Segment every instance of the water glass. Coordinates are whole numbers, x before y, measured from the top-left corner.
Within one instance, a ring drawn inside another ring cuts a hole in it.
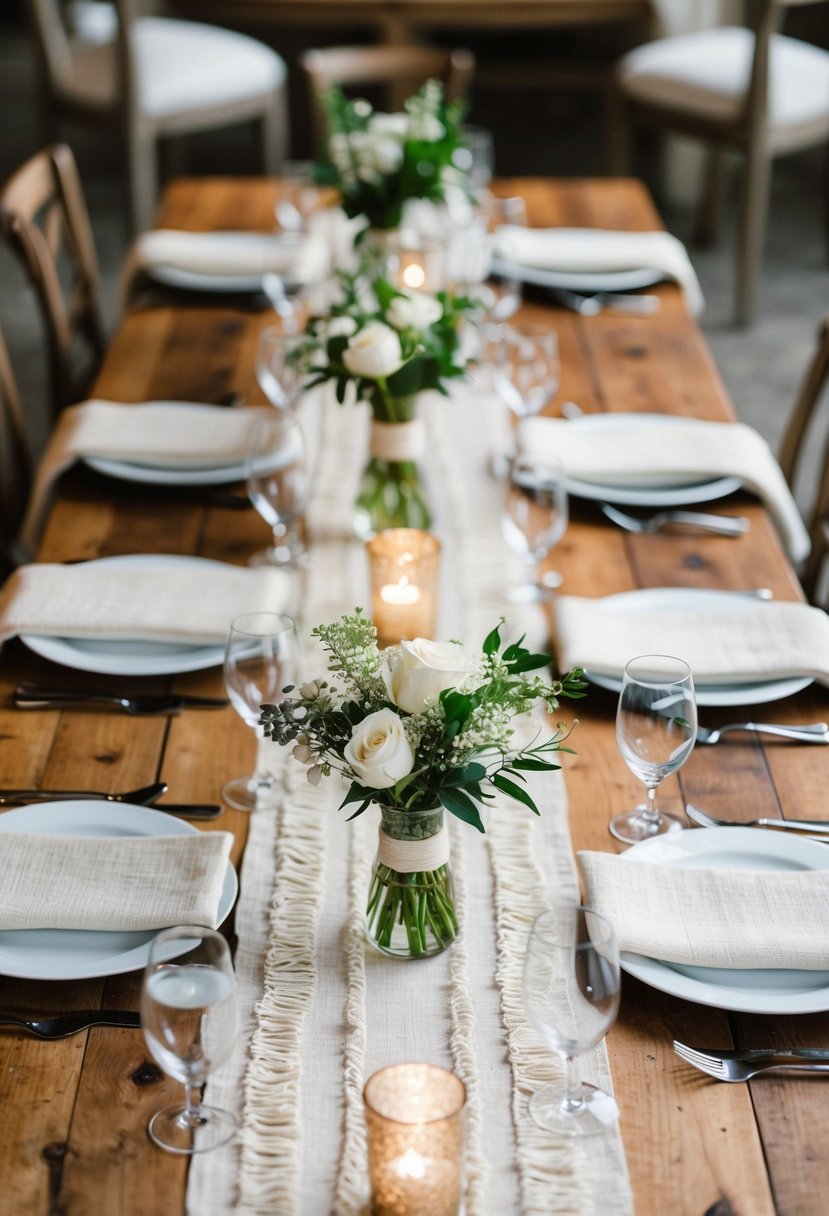
[[[581,1053],[599,1044],[616,1019],[620,996],[619,954],[614,929],[606,919],[585,906],[557,905],[536,918],[530,933],[524,971],[524,1003],[527,1016],[546,1044],[566,1062],[566,1075],[562,1080],[535,1091],[529,1101],[530,1114],[539,1127],[573,1137],[600,1133],[619,1116],[614,1098],[593,1085],[578,1080],[574,1060]]]
[[[502,526],[505,537],[512,548],[524,558],[527,568],[527,581],[509,594],[511,599],[522,602],[543,599],[561,582],[561,576],[551,570],[537,579],[536,569],[566,532],[569,519],[568,497],[564,470],[561,464],[551,459],[520,456],[512,460],[508,478]]]
[[[285,687],[293,681],[296,668],[296,639],[294,619],[284,614],[265,612],[255,612],[237,616],[230,625],[224,660],[224,683],[232,705],[243,721],[261,737],[259,722],[262,704],[277,704]],[[250,776],[235,778],[223,786],[222,795],[225,802],[236,809],[250,811],[273,802],[274,780],[270,773],[260,769]]]
[[[690,755],[696,741],[697,715],[693,678],[687,662],[671,656],[647,655],[634,658],[626,664],[618,705],[616,723],[617,742],[626,765],[647,787],[647,804],[615,816],[610,823],[610,832],[625,843],[634,843],[681,828],[683,824],[675,817],[659,811],[656,805],[656,791],[662,779],[680,768]]]
[[[279,194],[274,206],[274,213],[278,229],[285,233],[307,233],[310,217],[321,206],[321,192],[313,177],[314,164],[310,161],[286,161],[282,166],[279,177]]]
[[[272,529],[273,542],[270,547],[253,555],[249,564],[257,566],[284,566],[298,561],[305,553],[303,514],[310,496],[310,471],[304,434],[298,419],[289,412],[261,419],[254,427],[246,467],[247,488],[250,499],[259,514]]]
[[[232,1113],[203,1103],[200,1094],[209,1074],[229,1056],[238,1034],[238,1022],[235,979],[227,941],[218,933],[204,926],[176,926],[162,931],[153,941],[143,979],[141,1002],[141,1024],[148,1048],[161,1069],[186,1087],[186,1101],[155,1113],[147,1127],[153,1142],[170,1152],[187,1155],[211,1150],[227,1142],[238,1130],[238,1122]]]
[[[285,332],[282,328],[270,326],[262,330],[257,347],[256,368],[257,382],[270,403],[278,409],[287,410],[295,407],[299,399],[307,369],[306,362],[303,358],[303,340],[300,335]]]
[[[524,322],[500,326],[494,354],[493,381],[498,395],[511,411],[520,418],[538,415],[553,399],[558,389],[560,369],[557,335],[550,327],[538,322]]]

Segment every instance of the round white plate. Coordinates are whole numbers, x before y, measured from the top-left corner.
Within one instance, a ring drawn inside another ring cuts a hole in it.
[[[84,461],[89,467],[102,474],[122,480],[136,483],[181,486],[206,486],[227,484],[245,480],[246,472],[244,463],[200,468],[166,468],[118,460],[88,457]]]
[[[604,602],[611,608],[620,612],[635,612],[653,610],[684,610],[698,608],[728,608],[757,602],[750,597],[734,592],[703,588],[653,588],[626,592],[607,597]],[[750,705],[781,699],[807,688],[813,681],[811,677],[791,677],[747,683],[715,685],[695,684],[697,705],[708,707]],[[600,687],[616,692],[621,690],[622,677],[594,673],[586,670],[587,679]]]
[[[704,481],[657,486],[606,485],[574,478],[567,478],[567,486],[570,494],[593,501],[605,501],[622,505],[658,508],[687,505],[711,501],[727,496],[741,488],[742,482],[738,477],[716,477]],[[672,426],[685,424],[686,419],[673,416],[629,412],[617,413],[588,414],[571,420],[571,425],[585,429],[603,428],[623,423],[626,429],[647,424],[664,426],[667,433]]]
[[[829,971],[753,969],[740,970],[696,967],[662,961],[631,953],[621,954],[622,969],[658,990],[709,1006],[748,1013],[779,1014],[808,1013],[829,1010]],[[829,870],[829,846],[772,830],[737,828],[700,828],[662,836],[634,845],[622,856],[626,859],[670,866],[768,871]]]
[[[224,649],[222,645],[189,645],[148,641],[117,641],[24,634],[20,637],[27,647],[42,657],[76,670],[115,675],[170,675],[201,670],[223,663]],[[117,556],[97,560],[96,564],[121,565],[176,565],[196,563],[201,566],[215,566],[223,564],[201,558],[171,555],[142,555]]]
[[[22,978],[46,980],[71,980],[112,975],[135,970],[146,965],[150,944],[158,931],[119,932],[44,929],[0,931],[0,974]],[[45,802],[0,814],[0,832],[24,832],[32,834],[101,837],[136,836],[157,837],[186,835],[198,832],[197,828],[158,809],[129,804],[90,799],[86,800]],[[238,881],[232,865],[228,864],[219,905],[219,923],[224,921],[234,904],[238,889]]]
[[[535,268],[497,258],[492,258],[492,272],[503,276],[518,279],[541,287],[558,288],[586,293],[597,292],[630,291],[654,285],[665,280],[666,276],[663,272],[654,268],[641,268],[611,272],[577,272]]]

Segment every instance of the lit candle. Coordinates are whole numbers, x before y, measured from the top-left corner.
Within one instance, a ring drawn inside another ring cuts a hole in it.
[[[379,533],[367,542],[372,584],[372,618],[378,632],[378,641],[381,646],[394,645],[405,639],[433,636],[435,627],[439,554],[440,547],[437,539],[427,532],[413,529],[391,529]]]
[[[446,287],[447,240],[442,237],[424,237],[414,232],[404,231],[398,238],[392,252],[391,266],[392,270],[391,278],[395,286],[402,290],[419,291],[434,294]]]

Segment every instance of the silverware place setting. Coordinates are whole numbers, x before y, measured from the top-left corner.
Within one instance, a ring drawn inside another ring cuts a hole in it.
[[[744,1082],[759,1074],[775,1070],[791,1070],[814,1073],[829,1073],[829,1049],[821,1048],[779,1049],[754,1049],[742,1051],[727,1050],[721,1051],[695,1049],[674,1039],[672,1046],[675,1053],[684,1061],[715,1079],[730,1082]]]
[[[143,694],[122,696],[113,694],[63,689],[22,682],[14,689],[13,700],[16,708],[41,709],[80,705],[115,706],[134,716],[178,713],[185,708],[221,708],[230,704],[227,698],[172,694]]]
[[[813,836],[812,839],[829,842],[829,820],[805,820],[764,817],[741,822],[718,819],[688,803],[685,808],[688,818],[703,827],[731,827],[771,829],[805,834],[820,833],[828,833],[824,836]]]
[[[604,503],[601,507],[602,512],[609,520],[625,530],[637,534],[653,534],[666,527],[673,526],[691,527],[696,529],[730,537],[737,537],[746,533],[750,528],[750,521],[747,517],[733,516],[723,516],[715,514],[680,510],[660,511],[648,516],[633,516],[608,503]]]
[[[576,292],[562,288],[548,288],[550,295],[560,304],[579,315],[587,317],[595,316],[606,310],[618,311],[640,316],[652,316],[659,310],[661,305],[658,297],[650,294],[643,295],[612,292],[600,292],[587,294]]]
[[[714,728],[705,728],[698,725],[697,742],[704,745],[718,744],[726,733],[735,732],[750,732],[770,735],[801,743],[829,744],[829,724],[821,722],[796,726],[782,724],[746,722],[748,723],[730,723]]]
[[[12,789],[0,790],[0,807],[18,807],[40,802],[81,801],[102,801],[114,803],[146,806],[175,817],[191,819],[214,819],[223,813],[222,805],[193,803],[158,805],[158,799],[168,791],[168,785],[162,781],[127,792],[112,792],[81,790],[31,789]]]
[[[140,1016],[138,1012],[99,1009],[62,1015],[42,1017],[40,1016],[26,1017],[0,1012],[0,1028],[5,1027],[20,1029],[42,1039],[59,1040],[93,1026],[104,1026],[128,1028],[141,1028]]]

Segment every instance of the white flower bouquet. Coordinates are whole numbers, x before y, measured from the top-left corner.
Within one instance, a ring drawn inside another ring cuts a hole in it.
[[[496,790],[538,814],[524,774],[556,770],[555,754],[563,749],[570,730],[560,724],[552,735],[514,747],[515,721],[539,704],[554,712],[561,697],[580,698],[586,685],[578,669],[549,684],[536,673],[553,662],[548,655],[530,653],[519,641],[502,647],[499,624],[485,639],[480,655],[457,643],[414,639],[380,652],[374,625],[358,611],[312,631],[328,652],[331,680],[320,678],[293,689],[279,705],[263,705],[261,720],[266,736],[282,744],[293,744],[293,756],[308,767],[308,778],[314,785],[336,770],[350,783],[340,807],[357,806],[349,818],[360,816],[372,801],[380,804],[383,820],[381,847],[368,904],[369,935],[385,952],[419,956],[447,946],[457,931],[448,860],[435,840],[443,830],[443,810],[484,832],[480,811]],[[395,949],[395,927],[402,929],[404,949]]]
[[[432,79],[406,101],[403,113],[376,113],[367,100],[348,100],[336,86],[326,95],[327,127],[327,158],[316,166],[316,179],[322,184],[334,187],[340,192],[342,209],[351,217],[365,215],[370,228],[389,230],[400,226],[404,205],[410,199],[443,200],[447,180],[459,176],[453,166],[461,143],[460,128],[464,107],[461,103],[445,104],[442,84]]]

